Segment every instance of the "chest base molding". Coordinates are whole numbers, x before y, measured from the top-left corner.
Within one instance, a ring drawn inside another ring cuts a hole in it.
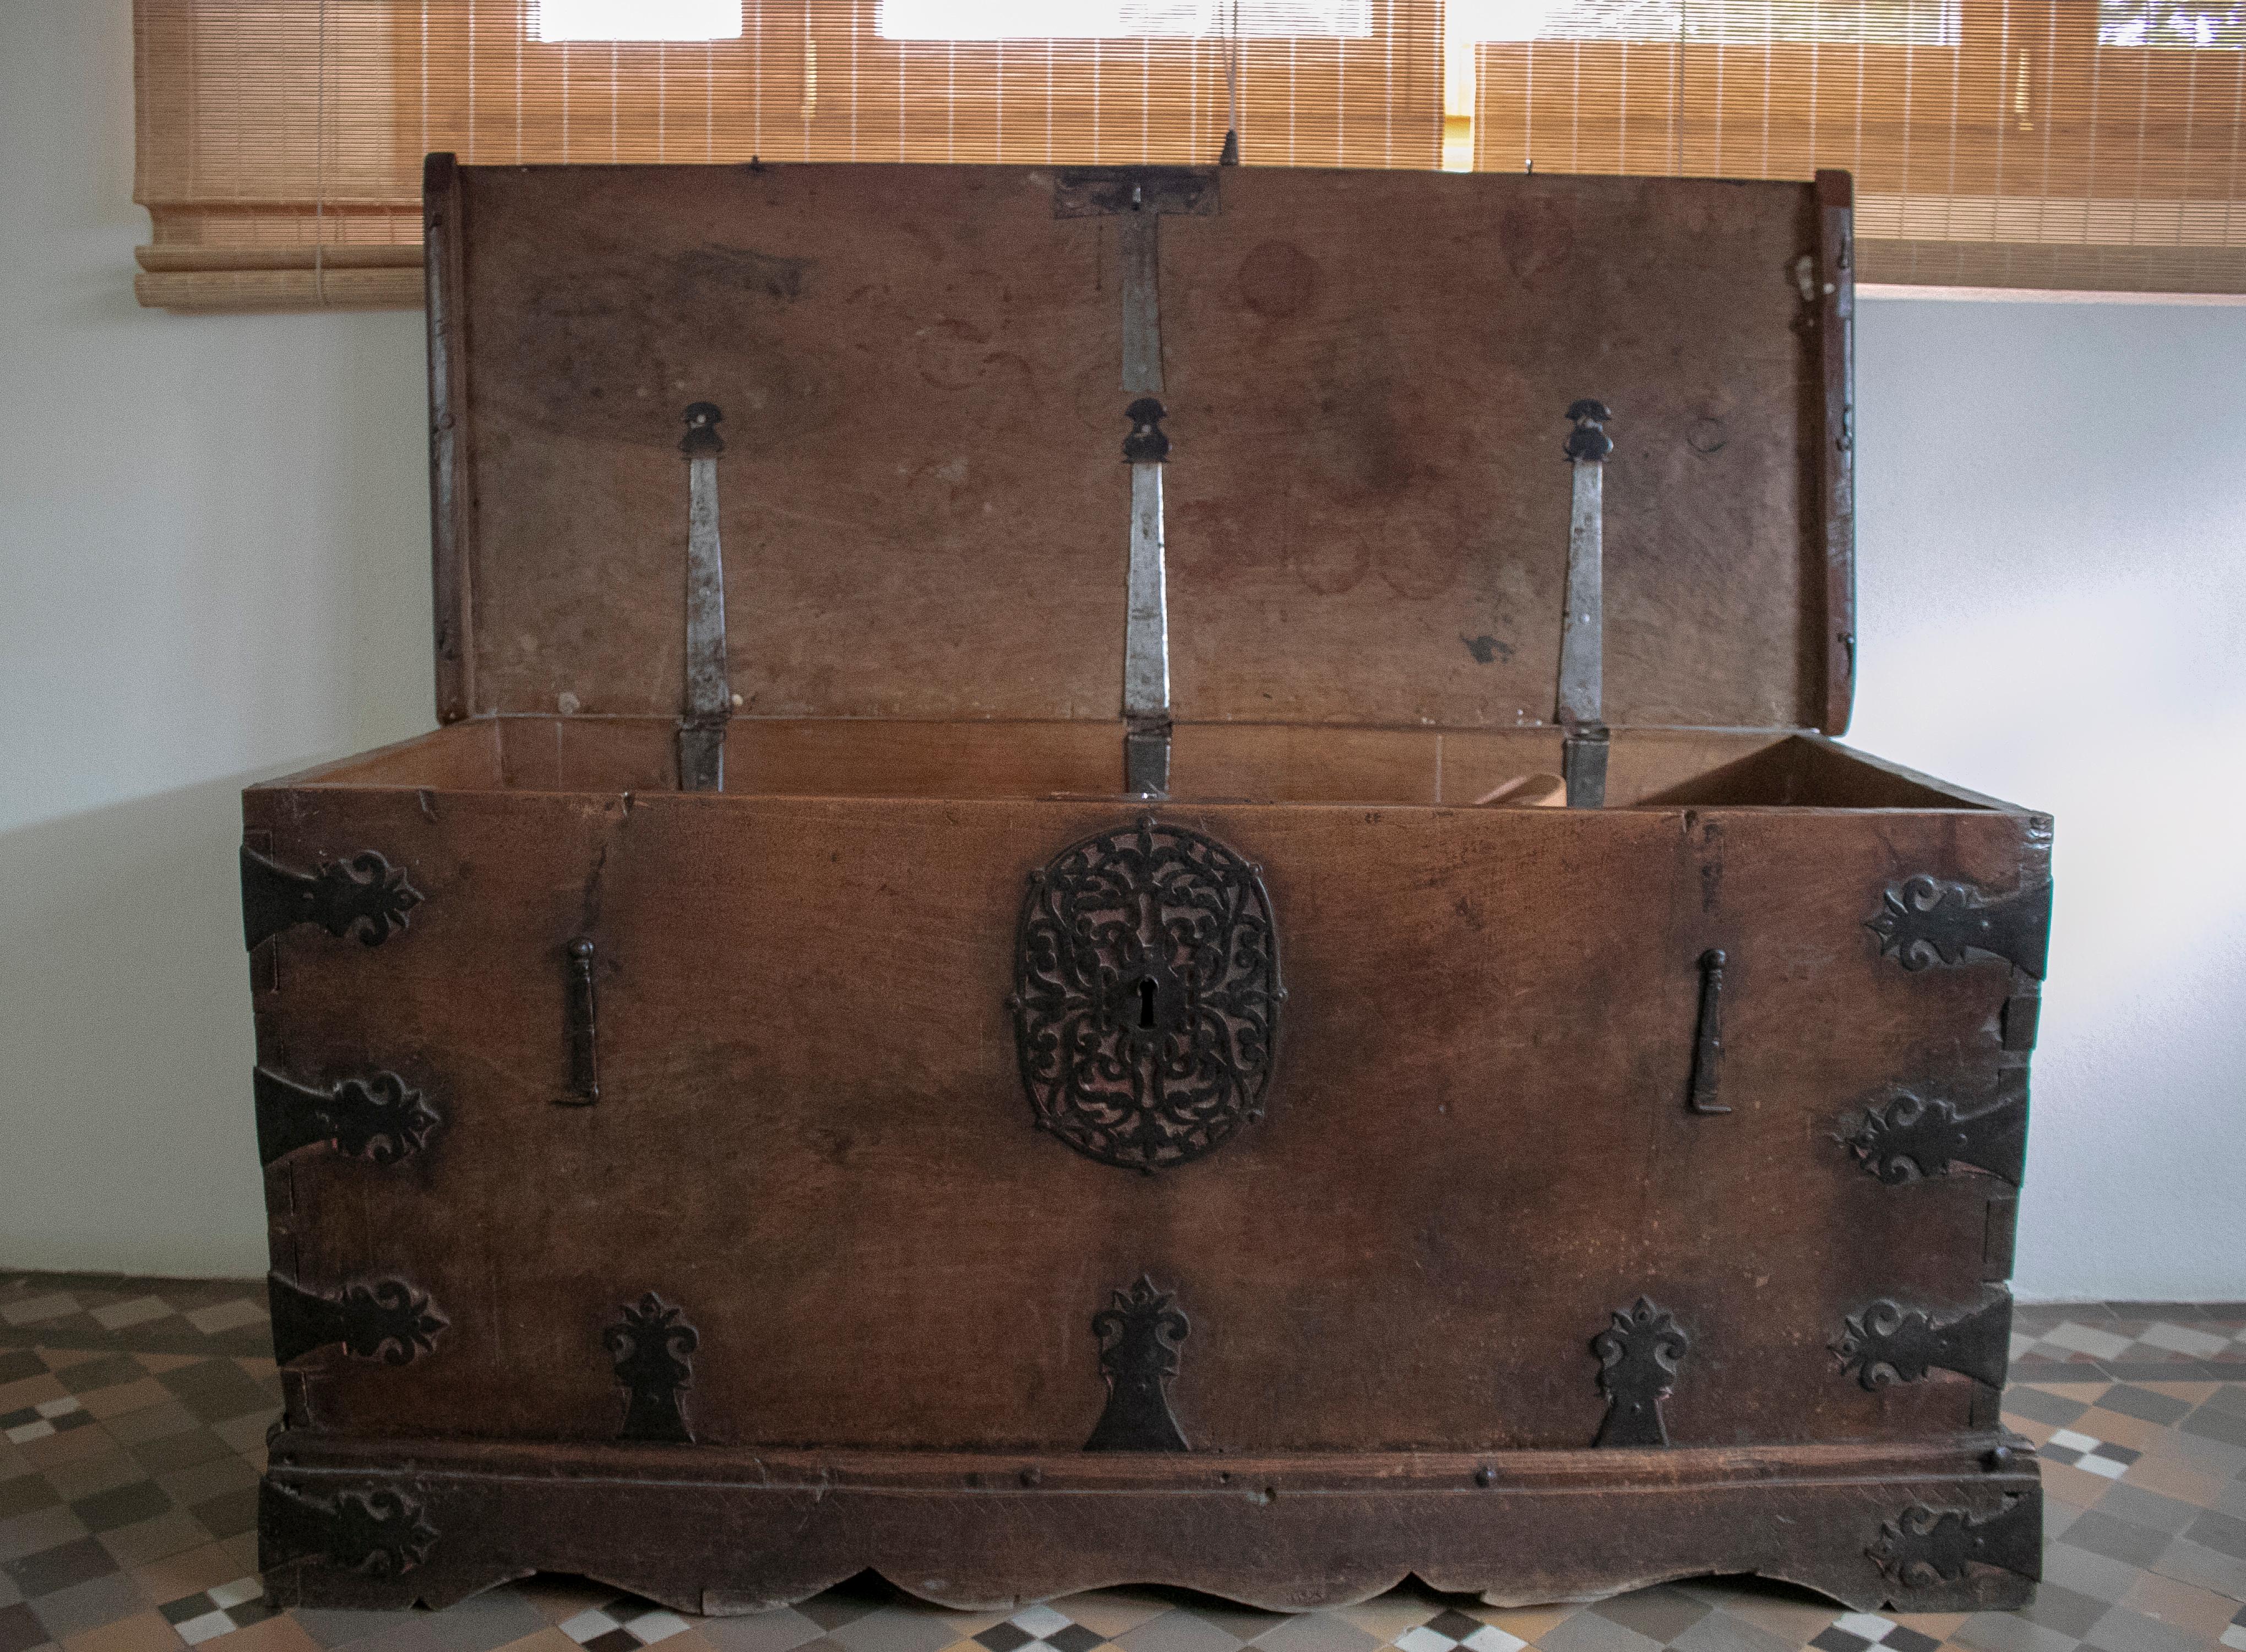
[[[1189,1587],[1271,1611],[1305,1611],[1369,1599],[1414,1574],[1433,1587],[1503,1606],[1591,1600],[1694,1574],[1754,1574],[1811,1587],[1859,1610],[1980,1611],[2025,1605],[2039,1570],[2041,1491],[2035,1458],[2018,1440],[1990,1433],[1930,1445],[1197,1458],[1120,1453],[843,1452],[341,1438],[289,1431],[274,1440],[262,1497],[261,1564],[276,1605],[330,1608],[441,1607],[534,1571],[584,1574],[685,1612],[734,1615],[794,1603],[871,1567],[908,1593],[953,1608],[993,1610],[1108,1585],[1148,1582]]]

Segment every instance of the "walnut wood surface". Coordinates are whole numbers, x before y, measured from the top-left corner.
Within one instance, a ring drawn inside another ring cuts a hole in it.
[[[1171,1396],[1193,1443],[1217,1451],[1558,1447],[1588,1443],[1603,1411],[1587,1343],[1610,1309],[1647,1293],[1691,1327],[1694,1347],[1667,1414],[1678,1444],[1913,1437],[1972,1424],[1977,1390],[1951,1376],[1868,1393],[1841,1378],[1827,1346],[1845,1314],[1889,1294],[1954,1311],[1979,1301],[1990,1181],[1955,1177],[1896,1190],[1863,1173],[1833,1139],[1841,1114],[1902,1084],[1970,1098],[1995,1087],[2006,965],[1902,971],[1863,927],[1893,880],[1919,868],[2009,892],[2031,864],[2032,818],[1986,810],[1831,812],[1712,808],[1577,812],[1184,805],[1160,811],[1260,860],[1279,917],[1291,997],[1271,1116],[1206,1161],[1146,1179],[1086,1160],[1030,1128],[1004,1005],[1023,880],[1064,844],[1139,812],[1118,802],[858,800],[310,787],[250,793],[248,822],[296,865],[377,848],[424,894],[408,933],[373,950],[300,928],[272,942],[278,989],[260,998],[260,1061],[303,1084],[326,1083],[374,1059],[429,1093],[449,1125],[430,1149],[387,1172],[302,1159],[274,1173],[296,1276],[328,1285],[400,1264],[453,1317],[443,1353],[397,1370],[325,1356],[304,1386],[319,1426],[601,1439],[617,1402],[597,1334],[618,1302],[650,1288],[689,1307],[704,1338],[692,1403],[699,1434],[717,1443],[1063,1449],[1080,1443],[1100,1406],[1089,1314],[1142,1270],[1180,1294],[1197,1328]],[[598,944],[602,1101],[563,1109],[562,948],[581,935]],[[1701,952],[1730,953],[1725,1118],[1685,1113]]]
[[[1755,1574],[1805,1584],[1861,1610],[1982,1611],[2025,1604],[2032,1580],[2001,1567],[1974,1567],[1952,1581],[1898,1579],[1874,1560],[1883,1526],[1915,1503],[1986,1515],[2011,1506],[2038,1520],[2041,1499],[2032,1457],[1993,1473],[1980,1461],[1988,1437],[1942,1447],[1517,1453],[1485,1485],[1476,1457],[1210,1460],[712,1451],[697,1449],[508,1447],[424,1438],[341,1441],[290,1432],[273,1444],[271,1482],[316,1497],[382,1489],[410,1496],[435,1538],[423,1565],[388,1576],[268,1553],[263,1575],[276,1604],[377,1608],[446,1604],[535,1568],[585,1574],[685,1611],[732,1615],[795,1601],[871,1567],[908,1592],[955,1608],[1001,1610],[1099,1586],[1152,1581],[1200,1588],[1272,1611],[1297,1611],[1360,1601],[1415,1574],[1434,1587],[1507,1606],[1593,1598],[1697,1573]]]
[[[1118,259],[1112,219],[1054,217],[1051,170],[971,167],[432,167],[432,351],[446,350],[438,411],[461,480],[436,539],[440,710],[675,714],[682,695],[685,476],[676,450],[684,405],[708,398],[725,410],[720,485],[732,683],[752,715],[1099,720],[1118,713],[1126,548]],[[1160,305],[1172,453],[1167,471],[1174,708],[1185,719],[1507,728],[1551,720],[1569,495],[1561,411],[1586,394],[1616,410],[1607,487],[1607,717],[1615,724],[1841,728],[1849,662],[1829,643],[1852,567],[1827,452],[1837,309],[1815,296],[1830,217],[1808,184],[1227,169],[1216,214],[1162,219]]]

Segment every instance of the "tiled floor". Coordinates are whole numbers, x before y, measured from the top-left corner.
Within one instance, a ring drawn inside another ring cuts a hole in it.
[[[1497,1610],[1408,1587],[1341,1611],[1285,1617],[1167,1590],[1099,1590],[1005,1616],[947,1612],[909,1601],[869,1578],[781,1611],[733,1619],[691,1619],[577,1578],[546,1578],[495,1591],[442,1613],[271,1612],[255,1572],[255,1488],[266,1429],[279,1404],[262,1301],[242,1284],[0,1275],[0,1652],[174,1652],[183,1644],[238,1652],[306,1652],[351,1646],[375,1652],[629,1652],[661,1641],[668,1652],[787,1652],[802,1646],[858,1652],[1231,1652],[1247,1643],[1273,1652],[1503,1652],[1529,1645],[1555,1652],[1765,1652],[1963,1647],[1983,1652],[2169,1652],[2246,1644],[2246,1305],[2101,1304],[2019,1309],[2006,1421],[2041,1448],[2047,1497],[2046,1582],[2027,1613],[1902,1618],[1848,1614],[1802,1591],[1747,1581],[1705,1581],[1656,1587],[1589,1607]]]

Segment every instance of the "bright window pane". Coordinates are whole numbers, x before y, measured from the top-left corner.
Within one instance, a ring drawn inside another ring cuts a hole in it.
[[[1828,0],[1823,4],[1804,4],[1801,0],[1450,0],[1453,10],[1468,14],[1474,38],[1500,41],[1675,41],[1748,44],[1789,41],[1841,44],[1945,45],[1957,42],[1957,0]]]
[[[2168,48],[2246,48],[2246,5],[2153,3],[2146,0],[2100,0],[2100,42],[2103,45]]]
[[[881,37],[898,40],[1092,38],[1219,37],[1235,31],[1244,36],[1369,37],[1371,32],[1371,0],[880,0],[877,30]]]
[[[537,0],[535,36],[541,42],[702,40],[740,38],[743,31],[742,0]]]

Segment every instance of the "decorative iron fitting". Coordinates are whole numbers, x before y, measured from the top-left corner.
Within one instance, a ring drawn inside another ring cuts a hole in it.
[[[2012,1092],[1990,1106],[1967,1115],[1948,1099],[1900,1093],[1883,1109],[1868,1108],[1860,1121],[1845,1121],[1840,1140],[1852,1152],[1866,1171],[1889,1186],[1970,1171],[1983,1173],[2018,1186],[2023,1181],[2028,1112],[2023,1071]]]
[[[1603,462],[1613,452],[1613,441],[1604,433],[1603,424],[1615,417],[1603,403],[1594,398],[1581,398],[1570,405],[1565,416],[1574,425],[1563,445],[1563,453],[1570,461]]]
[[[1690,1349],[1690,1337],[1671,1315],[1643,1295],[1629,1309],[1613,1310],[1610,1326],[1591,1340],[1590,1349],[1600,1361],[1599,1385],[1610,1405],[1593,1444],[1597,1447],[1665,1447],[1670,1444],[1661,1405],[1671,1391],[1678,1362]]]
[[[296,1560],[317,1560],[341,1569],[391,1577],[412,1571],[425,1561],[440,1533],[423,1518],[423,1504],[391,1486],[342,1490],[325,1499],[310,1496],[267,1477],[261,1484],[259,1500],[259,1562],[269,1572]]]
[[[1998,1512],[1978,1516],[1965,1509],[1938,1509],[1915,1503],[1882,1527],[1880,1536],[1866,1553],[1890,1580],[1907,1589],[1962,1581],[1974,1567],[1993,1568],[2032,1578],[2039,1575],[2042,1545],[2041,1499],[2025,1497],[2011,1499]]]
[[[1724,950],[1712,948],[1702,954],[1698,961],[1701,977],[1693,1059],[1688,1092],[1687,1111],[1701,1115],[1728,1115],[1733,1109],[1719,1101],[1721,1062],[1723,1055],[1721,1001],[1727,956]]]
[[[691,1383],[691,1358],[698,1347],[698,1332],[682,1319],[682,1309],[664,1303],[655,1293],[648,1292],[636,1305],[623,1307],[621,1321],[604,1330],[602,1341],[614,1363],[616,1381],[627,1391],[626,1412],[619,1440],[690,1445],[694,1439],[684,1417],[680,1393]]]
[[[1055,184],[1053,214],[1057,219],[1142,213],[1177,215],[1215,215],[1221,210],[1218,176],[1213,170],[1143,167],[1085,167],[1062,169]]]
[[[325,1091],[296,1084],[261,1065],[254,1070],[253,1083],[261,1162],[269,1166],[301,1148],[326,1143],[341,1154],[382,1166],[395,1164],[422,1150],[443,1121],[397,1073],[382,1070],[363,1078],[344,1078]]]
[[[1906,1307],[1890,1299],[1879,1300],[1844,1322],[1844,1333],[1831,1344],[1844,1375],[1853,1374],[1862,1388],[1870,1392],[1894,1383],[1922,1381],[1935,1367],[1961,1374],[1998,1390],[2004,1385],[2009,1362],[2011,1300],[2008,1292],[1998,1291],[1980,1307],[1950,1319],[1936,1319],[1930,1310]]]
[[[1125,417],[1132,422],[1133,428],[1122,443],[1124,460],[1133,463],[1166,463],[1170,449],[1170,440],[1160,422],[1168,416],[1163,403],[1150,395],[1133,400],[1125,411]]]
[[[1878,938],[1881,955],[1893,955],[1905,969],[1916,971],[1938,963],[1957,967],[1975,952],[2002,959],[2039,980],[2045,973],[2052,887],[2048,880],[1995,898],[1977,885],[1918,875],[1885,891],[1881,910],[1864,926]]]
[[[1013,1015],[1021,1074],[1038,1125],[1087,1158],[1148,1173],[1206,1155],[1263,1116],[1274,1058],[1282,987],[1275,920],[1259,868],[1212,838],[1147,818],[1073,843],[1031,876],[1018,931]]]
[[[1179,1369],[1179,1346],[1189,1334],[1189,1321],[1174,1305],[1174,1294],[1160,1291],[1145,1275],[1127,1290],[1114,1290],[1111,1307],[1096,1313],[1092,1321],[1092,1334],[1100,1340],[1099,1366],[1109,1392],[1106,1405],[1085,1449],[1088,1451],[1185,1451],[1190,1449],[1170,1408],[1166,1388]]]
[[[434,1349],[436,1337],[450,1322],[425,1295],[397,1277],[351,1282],[333,1296],[313,1292],[276,1271],[269,1275],[269,1293],[276,1365],[286,1366],[318,1349],[340,1343],[353,1357],[400,1366]]]
[[[310,874],[289,867],[243,845],[240,855],[246,946],[250,949],[296,924],[315,924],[339,940],[355,935],[365,946],[373,947],[408,928],[408,913],[425,898],[408,883],[405,871],[374,851],[361,852],[341,862],[323,861]]]

